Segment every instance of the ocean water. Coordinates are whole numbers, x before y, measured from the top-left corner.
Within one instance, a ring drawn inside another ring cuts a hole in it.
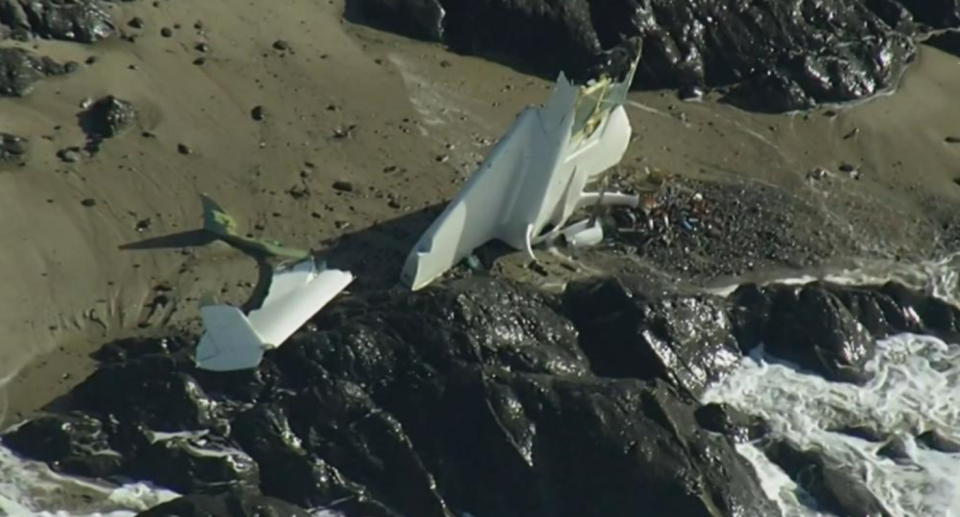
[[[960,517],[960,454],[939,453],[916,444],[915,435],[931,429],[960,442],[960,344],[946,343],[933,337],[903,334],[878,342],[878,354],[868,366],[875,378],[864,386],[835,383],[764,356],[762,348],[742,360],[734,372],[704,393],[704,402],[725,402],[768,420],[772,434],[790,439],[805,448],[818,448],[849,472],[861,479],[893,516]],[[174,492],[145,483],[114,485],[55,474],[44,464],[22,459],[0,446],[0,516],[115,517],[128,516],[179,496]],[[960,254],[940,261],[911,265],[877,262],[827,276],[827,280],[851,284],[875,284],[894,279],[960,306]],[[802,490],[752,443],[738,445],[738,450],[756,468],[766,495],[777,502],[787,517],[815,517],[827,515],[811,505]],[[902,439],[911,460],[898,463],[876,454],[882,445],[832,431],[842,424],[866,425]],[[319,508],[312,513],[318,517],[336,517],[337,513]],[[157,434],[156,440],[181,438],[182,433]],[[808,277],[782,280],[795,283],[809,282],[816,278]],[[722,294],[734,288],[716,290]]]

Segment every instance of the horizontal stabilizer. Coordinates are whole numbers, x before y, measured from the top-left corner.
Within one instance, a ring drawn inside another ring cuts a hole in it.
[[[352,282],[354,277],[351,273],[334,269],[324,270],[318,274],[312,258],[279,270],[273,275],[267,295],[261,307],[245,315],[236,307],[221,305],[206,306],[201,308],[205,331],[198,348],[196,358],[199,368],[216,371],[225,371],[255,368],[262,358],[265,350],[278,347]]]

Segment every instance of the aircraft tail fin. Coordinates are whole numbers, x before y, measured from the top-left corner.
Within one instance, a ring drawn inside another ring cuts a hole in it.
[[[244,314],[239,308],[225,305],[208,305],[201,308],[201,316],[206,330],[200,341],[196,355],[197,366],[202,369],[214,371],[228,371],[257,368],[263,356],[265,345]]]

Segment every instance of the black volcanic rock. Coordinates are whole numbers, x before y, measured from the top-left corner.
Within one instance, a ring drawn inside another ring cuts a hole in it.
[[[875,352],[875,339],[840,300],[826,288],[819,284],[808,284],[803,286],[773,285],[759,290],[754,286],[743,286],[732,297],[741,308],[738,312],[746,315],[737,319],[739,344],[746,350],[764,342],[766,352],[819,373],[829,380],[857,383],[866,382],[871,376],[864,368]]]
[[[732,437],[736,441],[741,443],[756,440],[766,435],[769,431],[768,425],[759,417],[748,415],[725,403],[711,403],[700,407],[695,412],[695,416],[698,423],[703,429]]]
[[[55,414],[45,415],[24,423],[13,432],[3,436],[4,444],[26,455],[48,463],[56,470],[71,474],[95,477],[105,477],[120,472],[122,457],[112,450],[101,422],[90,415],[78,411],[64,414]]]
[[[359,0],[360,9],[369,21],[421,38],[444,42],[456,51],[500,57],[551,76],[561,69],[572,75],[581,75],[595,64],[598,56],[634,37],[643,41],[643,58],[637,81],[641,88],[677,87],[689,95],[701,89],[739,86],[729,99],[748,108],[771,111],[802,109],[816,103],[844,101],[865,97],[893,85],[904,65],[915,53],[914,37],[928,28],[960,27],[960,8],[954,0],[803,0],[798,2],[721,0],[682,2],[671,0],[408,0]]]
[[[255,490],[245,488],[215,495],[197,494],[181,497],[139,513],[136,517],[309,517],[311,514],[301,508],[279,499],[260,494]]]
[[[68,68],[64,65],[59,64],[49,57],[39,57],[31,52],[18,48],[0,48],[0,96],[7,97],[20,97],[28,94],[33,88],[35,84],[48,76],[68,74]]]
[[[864,482],[853,474],[845,471],[837,465],[835,461],[816,450],[805,450],[793,443],[785,440],[779,440],[767,444],[764,451],[768,458],[780,467],[806,492],[823,508],[841,517],[851,517],[874,516],[891,517],[892,515],[869,489]]]
[[[642,514],[766,517],[780,514],[764,496],[751,466],[735,452],[732,438],[700,429],[695,413],[700,404],[666,381],[597,375],[579,344],[585,337],[564,314],[559,300],[509,282],[476,276],[415,292],[381,291],[341,296],[282,347],[267,354],[256,372],[199,372],[176,346],[128,341],[129,351],[103,353],[104,364],[57,406],[63,411],[78,410],[99,422],[110,446],[121,457],[121,474],[193,493],[257,484],[262,493],[308,509],[333,504],[347,515],[449,517],[469,513],[507,517]],[[190,513],[225,500],[189,498],[178,501]],[[688,309],[654,304],[648,314],[673,316]],[[716,323],[714,301],[700,301],[707,321]],[[36,448],[14,446],[19,453],[36,455]],[[688,336],[674,328],[672,336]]]
[[[81,127],[90,138],[98,139],[116,137],[136,124],[137,112],[133,104],[111,95],[102,98],[93,103],[89,108],[79,116]]]
[[[100,0],[0,0],[0,24],[7,26],[17,39],[25,39],[32,35],[43,38],[88,43],[93,43],[114,36],[116,32],[116,27]]]
[[[711,383],[718,380],[742,358],[734,334],[725,299],[709,296],[649,295],[627,287],[617,278],[573,283],[564,294],[566,311],[581,333],[580,343],[597,374],[607,377],[648,379],[661,378],[695,396]]]

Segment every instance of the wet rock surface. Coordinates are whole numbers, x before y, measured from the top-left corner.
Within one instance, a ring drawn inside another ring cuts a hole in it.
[[[104,139],[116,137],[128,130],[136,124],[137,116],[137,110],[131,102],[110,95],[97,100],[87,109],[78,115],[79,123],[88,140],[87,149],[94,152],[98,150]]]
[[[768,458],[779,466],[795,481],[805,494],[813,499],[812,503],[841,517],[852,517],[872,515],[887,517],[892,515],[867,487],[865,482],[854,474],[843,470],[837,463],[819,451],[802,449],[795,444],[785,440],[777,440],[766,445],[765,452]]]
[[[101,0],[0,0],[0,26],[5,27],[11,36],[17,39],[24,40],[34,37],[88,43],[93,43],[114,36],[116,32],[116,27]]]
[[[817,103],[846,101],[869,96],[893,84],[904,66],[915,55],[915,38],[929,28],[960,27],[960,7],[952,1],[930,3],[911,0],[805,0],[798,2],[762,1],[746,4],[737,0],[714,0],[691,3],[668,0],[634,0],[553,2],[548,0],[482,0],[471,2],[456,0],[356,0],[361,11],[369,21],[422,38],[444,42],[456,51],[506,57],[511,61],[552,76],[560,69],[576,75],[595,65],[599,55],[633,37],[643,41],[644,51],[636,83],[643,88],[680,88],[682,96],[696,96],[705,88],[727,89],[731,101],[753,109],[776,112],[807,108]]]
[[[597,374],[603,376],[648,379],[661,378],[670,381],[695,397],[709,384],[717,380],[732,368],[741,358],[728,316],[726,303],[723,299],[702,295],[696,296],[658,295],[628,287],[621,281],[612,279],[600,282],[592,281],[577,283],[568,287],[565,298],[568,311],[581,333],[581,344]]]
[[[696,426],[697,403],[687,396],[680,377],[605,377],[594,372],[576,327],[565,314],[561,301],[504,281],[474,277],[415,293],[380,292],[342,297],[280,349],[268,355],[257,370],[222,374],[196,370],[182,341],[134,340],[104,350],[100,369],[58,404],[58,412],[20,427],[5,438],[5,443],[19,452],[53,462],[109,447],[119,459],[119,472],[194,494],[228,486],[256,487],[266,494],[307,509],[346,500],[336,507],[350,515],[386,515],[453,516],[468,511],[477,515],[581,515],[599,510],[605,515],[632,515],[652,507],[659,514],[777,516],[776,506],[761,497],[757,479],[730,439]],[[224,501],[193,498],[175,503],[191,510]],[[50,454],[43,443],[63,443]],[[597,361],[611,361],[594,352]]]
[[[139,514],[138,517],[308,517],[310,514],[304,510],[282,500],[259,494],[256,490],[245,489],[234,490],[224,494],[212,495],[198,494],[182,497],[157,506]]]
[[[767,425],[761,420],[721,404],[700,405],[696,394],[718,379],[766,332],[798,325],[811,309],[826,322],[809,335],[836,341],[793,340],[776,350],[803,358],[813,347],[828,360],[812,366],[835,376],[861,364],[829,347],[918,324],[954,329],[952,319],[924,305],[924,296],[898,287],[856,288],[817,284],[804,287],[775,285],[746,288],[727,299],[680,292],[624,278],[583,281],[571,285],[563,296],[550,296],[508,281],[478,276],[443,283],[415,293],[377,290],[340,297],[254,370],[215,374],[194,368],[190,337],[127,340],[111,344],[98,352],[99,369],[47,412],[3,436],[3,443],[25,456],[48,462],[58,471],[100,477],[124,475],[175,489],[189,497],[155,508],[144,515],[243,515],[258,504],[267,512],[290,507],[309,509],[337,503],[338,512],[363,516],[544,515],[609,515],[778,516],[778,508],[764,497],[752,467],[734,450],[735,443],[767,438]],[[815,454],[776,441],[766,451],[818,501],[844,516],[879,508],[863,484]],[[899,317],[912,311],[929,316],[911,323]]]
[[[17,48],[0,48],[0,96],[9,97],[21,97],[28,94],[32,90],[36,83],[48,76],[62,75],[67,73],[74,67],[58,63],[47,56],[41,57],[29,51]]]

